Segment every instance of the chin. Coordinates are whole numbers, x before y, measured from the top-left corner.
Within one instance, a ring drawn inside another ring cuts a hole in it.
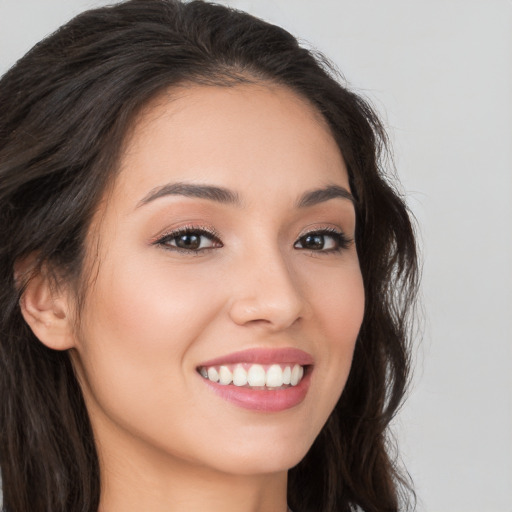
[[[250,442],[249,440],[234,442],[224,449],[222,458],[215,457],[218,469],[227,473],[243,475],[268,474],[284,472],[297,465],[304,457],[310,448],[314,440],[297,438],[296,436],[288,436],[285,440],[281,439],[261,438],[255,442]]]

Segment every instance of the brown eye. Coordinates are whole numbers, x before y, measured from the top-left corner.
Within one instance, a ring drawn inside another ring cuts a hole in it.
[[[170,233],[167,234],[156,242],[159,245],[171,250],[187,252],[200,252],[204,250],[220,247],[222,247],[222,244],[217,236],[203,229],[191,229],[187,228]]]
[[[297,242],[294,244],[294,248],[299,249],[304,249],[313,251],[334,252],[348,247],[350,241],[345,236],[342,232],[327,230],[323,230],[317,232],[309,233],[299,238]]]
[[[325,245],[325,239],[324,235],[316,234],[308,235],[300,239],[301,244],[303,248],[307,249],[318,250],[322,250]]]
[[[174,242],[175,240],[175,246],[182,249],[191,250],[197,250],[201,247],[202,236],[195,234],[184,234],[179,236],[175,237]]]

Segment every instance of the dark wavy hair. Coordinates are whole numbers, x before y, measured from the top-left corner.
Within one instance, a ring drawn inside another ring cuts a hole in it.
[[[369,104],[349,89],[323,56],[302,47],[287,31],[239,11],[201,1],[155,0],[132,0],[83,13],[38,44],[6,73],[0,82],[0,422],[0,460],[5,512],[89,512],[98,510],[100,484],[98,457],[85,405],[67,351],[52,351],[39,342],[23,319],[18,303],[24,287],[14,279],[15,263],[36,254],[36,269],[52,269],[62,278],[78,286],[88,280],[83,267],[86,237],[92,217],[106,188],[115,178],[122,142],[141,109],[160,92],[190,83],[230,87],[239,83],[275,83],[286,87],[310,101],[325,118],[347,164],[351,189],[356,199],[356,242],[366,295],[365,315],[355,349],[352,368],[342,396],[305,458],[289,472],[288,499],[294,512],[326,512],[353,511],[378,512],[402,510],[413,491],[400,474],[387,429],[405,394],[410,363],[410,329],[418,272],[414,232],[404,200],[391,183],[385,167],[386,134]]]

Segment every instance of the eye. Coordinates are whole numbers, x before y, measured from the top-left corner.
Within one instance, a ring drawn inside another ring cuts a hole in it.
[[[348,247],[351,241],[347,238],[343,232],[333,229],[324,229],[308,233],[300,237],[294,245],[294,248],[299,249],[304,249],[312,251],[334,252],[339,251]]]
[[[198,253],[210,249],[221,247],[223,246],[216,233],[202,228],[186,227],[166,234],[157,240],[155,244],[171,250],[182,252],[187,252]]]

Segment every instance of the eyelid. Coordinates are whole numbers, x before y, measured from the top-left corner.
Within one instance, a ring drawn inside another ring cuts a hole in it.
[[[297,238],[296,242],[294,242],[294,248],[301,239],[307,236],[318,234],[321,235],[332,236],[338,238],[339,247],[334,249],[320,250],[315,250],[309,249],[313,252],[318,253],[322,253],[339,252],[347,248],[351,244],[353,243],[354,239],[346,235],[344,230],[338,227],[330,226],[314,226],[316,227],[311,227],[301,233]],[[301,250],[309,250],[306,247]]]
[[[219,244],[219,248],[223,246],[219,233],[212,227],[208,226],[190,224],[166,230],[154,237],[150,241],[150,245],[160,245],[169,249],[173,246],[165,245],[164,242],[169,239],[175,238],[181,235],[192,233],[207,237]],[[218,247],[213,247],[202,249],[196,251],[184,249],[176,247],[176,251],[187,252],[201,252],[209,249],[213,249]]]
[[[297,240],[305,236],[318,233],[319,234],[332,234],[341,235],[348,241],[353,241],[353,239],[346,234],[345,230],[340,227],[331,225],[315,225],[313,226],[309,226],[306,228],[298,235]]]
[[[162,232],[150,240],[150,245],[158,245],[164,248],[181,252],[199,253],[225,246],[221,240],[219,233],[211,226],[188,224],[178,227],[169,229]],[[317,234],[326,236],[330,235],[337,239],[338,247],[334,249],[317,250],[313,252],[321,252],[325,253],[334,252],[338,252],[348,247],[354,240],[346,235],[343,229],[333,226],[320,226],[309,226],[299,234],[293,245],[294,248],[304,237]],[[165,243],[167,241],[185,234],[191,234],[191,233],[206,237],[219,245],[201,249],[191,250],[173,246]],[[308,250],[308,248],[300,248],[303,250]]]
[[[300,238],[306,235],[314,233],[322,232],[335,233],[344,234],[345,232],[341,227],[330,224],[310,224],[301,231],[297,238]]]

